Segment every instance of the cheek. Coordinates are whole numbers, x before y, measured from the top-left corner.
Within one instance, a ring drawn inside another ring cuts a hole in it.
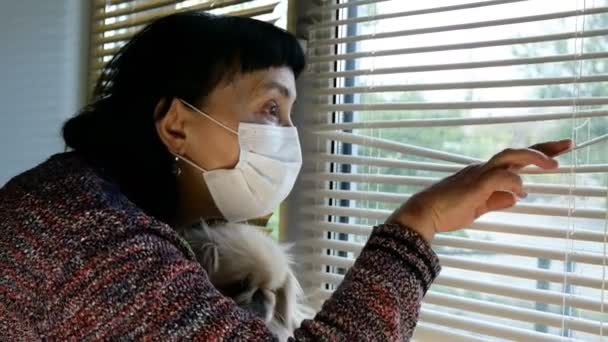
[[[234,168],[238,162],[239,154],[239,146],[237,136],[219,127],[200,127],[196,136],[198,141],[192,141],[188,144],[191,157],[195,163],[208,170],[221,169],[229,169]]]

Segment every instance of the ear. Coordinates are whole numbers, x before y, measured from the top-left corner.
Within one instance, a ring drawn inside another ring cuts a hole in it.
[[[161,113],[162,109],[166,107],[166,101],[170,101],[164,97],[158,103],[155,109],[155,125],[157,133],[160,139],[169,151],[182,156],[185,152],[185,147],[186,133],[185,126],[187,118],[187,111],[184,105],[176,98],[172,98],[168,109],[165,113]]]
[[[275,321],[291,332],[299,327],[304,319],[311,319],[314,315],[314,310],[305,304],[304,293],[297,279],[292,270],[289,270],[286,278],[283,284],[276,292]]]
[[[276,292],[276,310],[275,314],[277,319],[290,331],[293,331],[299,322],[294,322],[296,314],[295,314],[298,298],[298,288],[299,286],[297,280],[291,271],[290,271],[281,287]]]
[[[218,271],[220,262],[219,257],[219,249],[217,244],[211,235],[211,229],[202,219],[199,224],[184,230],[182,234],[191,246],[195,254],[197,259],[201,265],[207,272],[210,275]]]
[[[218,271],[219,267],[219,255],[217,245],[212,242],[208,242],[201,245],[195,252],[197,256],[198,261],[207,272],[210,275]]]

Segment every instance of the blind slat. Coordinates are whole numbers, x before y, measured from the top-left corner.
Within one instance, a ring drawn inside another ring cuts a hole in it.
[[[341,123],[311,125],[309,130],[316,131],[339,130],[368,129],[395,128],[434,127],[465,126],[503,124],[561,120],[566,120],[571,119],[576,116],[578,118],[593,118],[608,117],[608,111],[604,110],[596,110],[594,111],[564,112],[537,114],[526,114],[499,116],[452,118],[422,119],[380,120],[375,120]]]
[[[482,1],[456,5],[444,6],[437,7],[417,10],[396,12],[392,13],[383,14],[360,17],[353,18],[342,20],[327,21],[312,25],[310,29],[313,30],[348,24],[360,23],[369,21],[373,21],[385,19],[397,18],[427,14],[446,12],[467,9],[491,6],[525,1],[527,0],[493,0],[489,1]]]
[[[481,48],[486,47],[505,46],[563,40],[577,38],[595,37],[608,35],[608,29],[600,29],[596,30],[590,30],[582,32],[569,32],[553,34],[514,38],[469,42],[463,43],[435,45],[382,50],[349,53],[329,55],[321,55],[309,58],[310,63],[328,62],[342,60],[350,60],[362,58],[388,56],[445,51],[456,50]]]
[[[362,146],[367,146],[389,151],[418,156],[426,158],[463,164],[469,164],[483,162],[483,160],[454,153],[440,151],[435,149],[421,147],[396,141],[363,135],[343,132],[308,132],[321,138],[332,141],[339,141]],[[593,138],[572,148],[572,150],[579,150],[586,147],[608,141],[608,134]]]
[[[427,187],[438,182],[440,178],[405,176],[346,173],[311,173],[303,176],[303,180],[334,181],[362,183],[373,183],[388,184],[407,185],[422,186]],[[578,186],[571,187],[564,185],[546,184],[536,183],[534,184],[524,184],[524,192],[535,194],[566,195],[597,197],[605,198],[608,194],[608,190],[604,187]]]
[[[482,162],[482,160],[453,153],[445,152],[432,149],[420,147],[405,143],[392,141],[384,139],[353,134],[340,132],[314,132],[315,135],[326,140],[332,140],[365,146],[375,147],[376,148],[398,152],[407,155],[413,155],[417,156],[467,165],[468,164]]]
[[[521,341],[532,341],[553,342],[564,341],[561,337],[505,325],[502,325],[456,315],[423,308],[420,314],[421,320],[457,329],[462,329],[497,337],[507,339],[513,339]]]
[[[604,220],[606,215],[605,210],[599,209],[578,209],[573,213],[566,207],[559,207],[542,205],[524,204],[519,204],[512,208],[501,211],[503,212],[544,216],[552,216],[582,218]],[[406,195],[381,194],[373,193],[370,194],[352,191],[326,190],[317,190],[318,194],[312,194],[312,190],[301,193],[303,197],[316,199],[325,198],[335,198],[368,201],[376,201],[384,203],[391,203],[398,204],[402,203],[410,197]],[[355,217],[366,218],[376,220],[386,220],[391,212],[387,210],[367,209],[358,209],[343,207],[315,205],[311,205],[302,207],[302,213],[314,214],[315,210],[321,215]]]
[[[501,254],[506,254],[546,259],[562,261],[565,259],[565,252],[549,248],[545,248],[530,246],[523,244],[516,245],[494,241],[480,240],[444,235],[438,235],[433,242],[434,245],[440,246],[469,249],[480,251],[486,251]],[[599,253],[583,252],[578,251],[568,256],[568,260],[579,263],[583,263],[602,266],[606,262],[608,258]]]
[[[504,101],[474,101],[452,102],[432,102],[392,103],[348,104],[318,105],[317,110],[325,112],[333,112],[340,111],[344,112],[361,111],[386,111],[409,110],[436,110],[459,109],[473,109],[506,108],[561,107],[571,107],[575,104],[581,106],[591,106],[608,105],[608,97],[590,97],[588,98],[579,98],[575,100],[566,98],[526,100]]]
[[[439,71],[474,69],[509,66],[530,65],[548,63],[567,62],[575,60],[590,60],[608,58],[608,52],[596,52],[592,53],[587,52],[580,54],[565,54],[536,57],[516,58],[507,58],[495,60],[434,64],[410,66],[389,67],[368,69],[358,69],[343,71],[319,72],[314,77],[319,80],[324,80],[343,77],[349,77],[408,73]]]
[[[306,159],[314,163],[320,162],[371,166],[393,168],[440,172],[453,173],[462,169],[463,165],[456,165],[421,162],[383,158],[346,155],[341,155],[321,153],[305,153]],[[608,164],[598,164],[596,165],[564,165],[554,169],[546,170],[535,167],[528,167],[519,171],[520,174],[564,174],[574,172],[578,174],[589,173],[603,173],[608,172]]]
[[[458,288],[501,296],[510,297],[519,299],[556,305],[561,306],[563,304],[582,309],[600,312],[602,311],[602,303],[595,298],[587,297],[574,294],[566,294],[559,292],[520,287],[509,284],[502,284],[486,281],[463,279],[450,276],[444,275],[438,277],[435,283],[440,285]],[[608,304],[604,301],[604,305]]]
[[[101,19],[133,14],[149,10],[168,6],[172,7],[171,9],[175,10],[175,5],[180,3],[175,0],[149,0],[145,2],[135,2],[127,7],[105,12],[104,8],[95,10],[94,19]],[[251,0],[226,0],[222,1],[207,1],[199,5],[195,9],[202,10],[208,10],[220,8],[234,5],[244,3]]]
[[[465,228],[467,229],[488,232],[496,232],[508,234],[523,235],[538,237],[565,239],[570,239],[574,241],[586,241],[591,242],[604,243],[604,236],[603,232],[594,231],[577,227],[576,234],[572,234],[568,229],[528,224],[518,224],[498,222],[481,218]],[[366,236],[371,233],[371,227],[359,224],[350,224],[320,221],[305,221],[304,229],[317,232],[331,231],[355,235]]]
[[[604,82],[608,82],[608,75],[593,75],[591,76],[584,76],[580,78],[574,77],[534,78],[505,80],[466,82],[429,83],[419,84],[390,85],[382,86],[343,87],[319,89],[312,94],[317,95],[352,94],[377,93],[418,91],[439,90],[469,89],[480,88],[496,88],[526,86],[545,86],[561,84],[581,83]]]
[[[495,222],[484,220],[478,220],[467,227],[470,229],[491,232],[501,232],[538,237],[569,239],[576,241],[584,241],[604,243],[605,239],[604,233],[585,229],[581,227],[576,229],[576,236],[566,229],[528,224],[514,224],[502,222]]]
[[[430,304],[473,312],[486,315],[509,319],[513,320],[530,322],[540,324],[557,327],[561,327],[563,322],[563,315],[516,307],[474,299],[462,297],[436,292],[429,292],[425,297],[424,302]],[[573,318],[568,321],[568,325],[570,329],[592,333],[596,333],[600,328],[600,323],[580,318]],[[513,336],[511,331],[510,336]]]
[[[329,10],[334,10],[343,9],[361,6],[368,5],[373,5],[381,2],[392,1],[390,0],[349,0],[351,1],[335,4],[326,4],[321,7],[314,7],[307,11],[307,16],[309,16],[326,12]]]
[[[508,276],[536,280],[546,281],[556,283],[563,284],[565,278],[568,284],[593,288],[601,290],[604,286],[604,279],[590,277],[578,274],[559,272],[535,268],[528,268],[512,265],[495,264],[484,261],[474,261],[459,257],[449,256],[445,255],[441,257],[442,266],[468,270],[478,272],[484,272],[504,276]]]
[[[103,35],[97,35],[97,36],[93,38],[93,42],[95,45],[99,45],[104,44],[115,42],[123,42],[127,41],[135,34],[136,34],[138,30],[132,29],[127,32],[118,34],[108,35],[107,36]]]
[[[106,4],[102,4],[99,8],[95,9],[93,19],[96,20],[107,18],[120,16],[132,14],[170,5],[174,7],[177,2],[174,0],[149,0],[145,2],[125,1],[121,1],[115,5],[126,5],[126,7],[119,8],[111,10],[108,10]]]
[[[209,3],[205,3],[201,4],[193,5],[177,11],[175,8],[169,8],[165,10],[137,16],[130,17],[124,20],[109,24],[99,23],[95,25],[94,32],[101,32],[121,29],[129,27],[137,26],[146,24],[158,18],[177,12],[202,9],[202,10],[209,9]],[[255,16],[273,12],[275,8],[279,3],[279,1],[273,1],[273,2],[259,6],[235,11],[227,15],[242,16]]]
[[[95,3],[94,3],[96,7],[104,7],[110,5],[114,5],[118,4],[133,1],[131,0],[95,0]]]
[[[543,290],[528,288],[524,288],[507,284],[478,280],[473,280],[440,274],[434,284],[460,289],[480,292],[494,295],[514,298],[529,301],[557,305],[561,306],[564,303],[569,306],[592,311],[601,312],[602,303],[596,299],[575,294],[566,294],[549,290]],[[303,278],[330,284],[338,285],[343,281],[343,276],[338,274],[311,271],[304,274]],[[603,303],[608,306],[608,301]]]
[[[563,284],[566,277],[567,284],[592,288],[601,290],[604,285],[603,279],[590,277],[569,272],[567,273],[541,269],[491,263],[486,261],[476,261],[464,258],[447,255],[441,255],[441,263],[443,268],[449,268],[494,274],[507,277],[512,277]],[[355,259],[328,255],[313,254],[303,257],[301,262],[317,265],[325,265],[343,268],[348,268],[352,267]]]
[[[578,10],[567,11],[527,16],[522,16],[503,19],[474,22],[453,25],[437,26],[396,31],[359,35],[355,35],[342,38],[322,39],[315,40],[311,42],[310,47],[357,42],[365,40],[401,37],[423,34],[445,32],[469,29],[526,23],[579,16],[584,15],[599,14],[608,12],[608,7],[594,7],[582,11]]]
[[[484,240],[477,240],[470,238],[461,238],[453,236],[443,235],[437,235],[433,241],[433,246],[440,246],[466,249],[527,257],[561,261],[565,260],[565,252],[549,248],[544,248],[532,246],[510,244]],[[363,245],[359,243],[337,240],[323,239],[309,239],[300,242],[299,245],[310,247],[331,249],[338,251],[345,251],[354,253],[358,255],[362,249]],[[588,252],[579,252],[568,256],[568,260],[574,262],[592,265],[603,265],[608,259],[601,254]]]

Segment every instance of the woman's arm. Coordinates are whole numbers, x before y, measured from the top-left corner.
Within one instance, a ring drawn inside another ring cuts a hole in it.
[[[49,321],[44,337],[51,339],[113,339],[122,338],[135,339],[152,338],[162,340],[182,339],[207,341],[220,340],[264,341],[273,338],[263,321],[239,307],[229,298],[223,296],[212,286],[200,265],[187,257],[170,231],[151,229],[142,225],[116,235],[100,234],[101,240],[87,242],[87,250],[76,251],[69,259],[84,258],[72,281],[56,291],[52,305],[57,305],[54,317],[62,319]],[[377,226],[363,251],[339,288],[313,320],[305,321],[295,335],[295,341],[344,340],[403,340],[411,336],[416,322],[420,300],[439,270],[438,260],[428,245],[417,233],[394,224]]]
[[[189,253],[184,241],[169,227],[152,223],[146,215],[104,208],[86,210],[85,214],[64,221],[50,220],[55,216],[44,211],[46,198],[41,198],[30,206],[34,212],[15,211],[12,215],[38,216],[40,223],[49,223],[47,229],[17,229],[11,225],[10,245],[26,249],[5,254],[11,272],[5,274],[15,276],[14,287],[5,287],[9,292],[0,292],[1,309],[29,321],[21,326],[31,333],[51,340],[80,339],[156,338],[160,340],[184,339],[205,341],[214,340],[272,340],[271,334],[262,321],[240,308],[230,299],[221,295],[211,284],[202,268]],[[521,180],[515,172],[517,168],[533,163],[541,167],[556,167],[549,157],[570,147],[569,141],[539,145],[533,150],[508,150],[498,155],[486,164],[470,167],[416,195],[389,218],[388,223],[375,228],[361,254],[338,289],[325,304],[314,320],[305,321],[294,337],[295,341],[340,340],[397,340],[410,338],[416,323],[421,299],[439,270],[437,258],[422,237],[430,242],[435,231],[446,231],[462,227],[484,212],[515,203],[513,193],[521,193]],[[27,290],[13,291],[24,284],[37,291],[38,297],[21,297]],[[41,282],[23,282],[21,278],[39,273],[47,276]],[[0,329],[17,334],[0,315]],[[32,202],[32,194],[25,196]]]
[[[300,329],[295,332],[296,340],[309,341],[329,340],[378,341],[406,341],[411,337],[417,322],[421,300],[440,270],[439,261],[429,246],[418,233],[397,224],[386,224],[375,227],[362,252],[338,288],[324,304],[322,309],[313,320],[304,321]]]

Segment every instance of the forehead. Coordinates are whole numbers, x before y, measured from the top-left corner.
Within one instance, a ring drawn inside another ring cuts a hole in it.
[[[244,74],[240,74],[233,79],[234,85],[241,92],[246,92],[254,96],[271,91],[278,91],[282,95],[288,99],[295,100],[296,93],[295,80],[294,75],[291,69],[287,67],[273,67],[267,69],[259,70]]]

